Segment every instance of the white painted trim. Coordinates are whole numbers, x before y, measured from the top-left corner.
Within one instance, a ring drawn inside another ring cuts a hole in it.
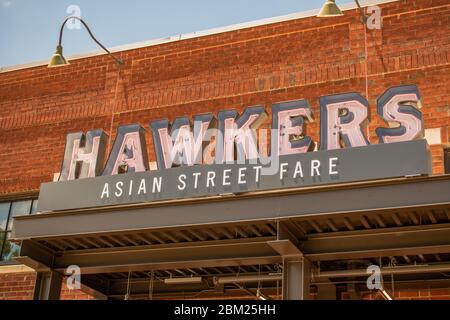
[[[113,47],[109,49],[112,52],[119,52],[157,45],[206,36],[243,29],[293,20],[315,16],[319,13],[320,9],[315,9],[313,10],[305,11],[286,15],[243,23],[200,31],[191,33],[177,35],[164,38],[145,41]],[[0,67],[0,73],[35,67],[48,64],[48,60],[43,61],[39,61],[23,64],[5,67]],[[91,57],[105,54],[105,52],[100,50],[92,52],[74,55],[67,57],[68,60],[73,60]],[[360,3],[362,7],[370,6],[399,1],[400,0],[361,0]],[[342,11],[352,10],[358,8],[354,2],[339,5]],[[49,52],[49,57],[51,56],[52,52]]]
[[[35,272],[35,270],[31,268],[24,265],[2,265],[4,266],[0,266],[0,274],[22,273],[26,273]]]
[[[443,129],[439,127],[437,128],[431,128],[425,129],[425,138],[430,146],[433,145],[440,145],[442,144],[442,140],[441,129]]]

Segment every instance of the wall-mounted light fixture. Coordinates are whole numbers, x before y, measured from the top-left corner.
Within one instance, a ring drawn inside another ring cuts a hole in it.
[[[76,19],[80,21],[84,26],[88,32],[90,36],[108,55],[114,59],[118,66],[121,66],[125,63],[120,59],[115,56],[104,46],[95,38],[87,24],[80,17],[72,16],[65,19],[61,26],[58,45],[57,45],[55,54],[52,57],[48,65],[49,68],[63,66],[69,64],[63,55],[62,38],[65,24],[72,19]]]
[[[343,16],[342,12],[335,2],[335,0],[327,0],[325,4],[324,4],[317,17],[332,17]],[[364,11],[360,4],[358,0],[354,0],[357,5],[361,15],[362,23],[366,23],[367,19],[366,14],[365,16]]]
[[[174,285],[179,284],[200,284],[203,282],[203,278],[201,277],[195,277],[191,276],[193,277],[174,278],[168,278],[164,279],[164,284]]]

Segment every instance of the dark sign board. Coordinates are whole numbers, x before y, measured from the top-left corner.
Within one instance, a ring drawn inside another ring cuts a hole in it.
[[[71,181],[47,183],[41,185],[38,207],[39,212],[67,210],[142,203],[165,200],[235,194],[257,191],[332,184],[369,180],[431,174],[430,155],[425,139],[405,142],[372,145],[361,147],[303,153],[277,157],[276,161],[269,164],[260,159],[257,163],[200,165],[167,169],[81,179]]]

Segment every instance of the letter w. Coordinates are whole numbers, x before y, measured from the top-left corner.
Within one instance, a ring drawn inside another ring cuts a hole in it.
[[[202,153],[204,138],[214,119],[212,114],[197,115],[194,120],[193,131],[189,119],[186,117],[177,118],[169,129],[169,120],[163,120],[155,121],[150,124],[152,132],[155,151],[159,170],[170,168],[175,165],[178,166],[191,166],[202,163]]]

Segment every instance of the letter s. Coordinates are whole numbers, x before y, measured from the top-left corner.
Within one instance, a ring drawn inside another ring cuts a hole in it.
[[[379,139],[380,143],[390,143],[413,140],[423,138],[424,134],[423,129],[423,120],[422,113],[417,109],[421,107],[421,97],[417,86],[413,85],[404,85],[390,88],[377,100],[377,112],[384,120],[390,124],[390,128],[377,128],[376,133]]]

